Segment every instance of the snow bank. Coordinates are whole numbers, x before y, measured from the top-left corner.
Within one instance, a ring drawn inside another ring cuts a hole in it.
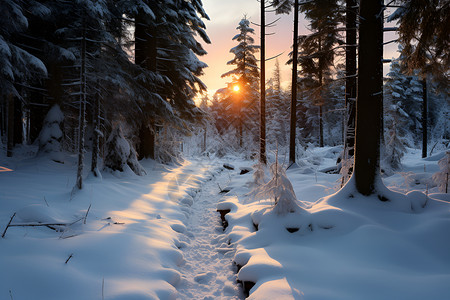
[[[230,179],[235,189],[217,205],[221,209],[230,209],[229,213],[225,215],[228,225],[226,232],[231,243],[237,250],[233,261],[239,266],[238,279],[249,288],[249,299],[305,299],[309,300],[338,299],[435,299],[442,300],[450,298],[450,241],[447,236],[450,225],[450,198],[444,194],[439,194],[435,188],[427,195],[425,182],[431,179],[432,172],[436,169],[436,160],[428,161],[419,159],[415,152],[407,154],[403,168],[407,172],[423,171],[423,180],[413,186],[422,190],[413,190],[403,182],[401,188],[409,193],[401,194],[385,188],[380,191],[389,201],[382,202],[378,197],[366,197],[356,194],[352,180],[339,192],[335,192],[339,182],[339,175],[321,173],[305,174],[304,169],[309,168],[319,170],[335,164],[334,158],[323,155],[324,149],[318,149],[310,158],[306,157],[304,164],[288,170],[287,177],[292,183],[293,191],[302,199],[302,210],[281,215],[273,211],[273,196],[270,189],[262,189],[268,193],[259,193],[257,201],[248,201],[254,194],[250,192],[251,175],[235,176]],[[398,176],[383,178],[388,187],[392,181],[395,189],[399,189]]]
[[[123,176],[119,178],[109,173],[104,174],[102,182],[88,176],[84,189],[71,197],[71,189],[76,179],[76,157],[65,156],[63,164],[36,158],[21,159],[1,157],[1,165],[8,165],[12,172],[0,172],[0,227],[1,233],[15,211],[16,215],[12,223],[63,223],[69,225],[56,228],[42,227],[9,227],[4,238],[0,240],[0,264],[4,273],[0,282],[0,298],[20,299],[76,300],[83,299],[177,299],[178,293],[176,289],[181,277],[179,269],[184,262],[183,252],[179,249],[183,246],[182,238],[185,234],[187,213],[183,208],[189,198],[188,205],[194,201],[200,186],[210,175],[206,173],[208,166],[204,164],[191,165],[186,161],[180,165],[169,169],[152,161],[142,161],[147,172],[145,176]]]

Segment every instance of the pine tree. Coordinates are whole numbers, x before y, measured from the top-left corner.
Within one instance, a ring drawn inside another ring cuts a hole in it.
[[[396,59],[391,62],[390,71],[387,75],[388,77],[385,84],[386,94],[386,106],[392,111],[397,111],[398,113],[397,122],[399,133],[402,137],[412,136],[408,139],[410,139],[417,143],[419,142],[418,137],[420,136],[421,122],[422,93],[422,84],[417,75],[408,76],[402,72],[401,62],[403,58],[402,56],[398,59]],[[392,118],[387,117],[386,122],[392,122]],[[395,109],[389,108],[391,106],[395,106]],[[388,129],[392,128],[388,125]],[[414,146],[413,144],[408,146]]]
[[[296,160],[296,140],[297,118],[297,98],[298,76],[297,72],[298,58],[298,28],[299,20],[298,22],[299,12],[299,0],[272,0],[272,4],[277,14],[288,14],[293,7],[294,20],[293,18],[293,34],[292,69],[291,92],[290,119],[289,149],[289,161],[291,166]]]
[[[249,19],[243,18],[236,29],[240,32],[232,38],[239,44],[229,51],[236,56],[226,64],[230,65],[235,65],[235,68],[223,74],[222,77],[233,77],[227,88],[223,90],[223,104],[227,106],[233,112],[229,115],[234,117],[230,123],[235,125],[238,133],[240,147],[243,147],[243,131],[244,127],[254,127],[258,116],[257,106],[257,102],[259,98],[258,87],[259,77],[259,73],[257,65],[257,60],[254,54],[260,48],[254,44],[254,38],[250,35],[254,34],[254,29],[250,27]]]
[[[281,149],[288,145],[289,111],[289,96],[281,87],[281,74],[278,59],[275,64],[275,67],[272,78],[268,81],[267,96],[267,137],[268,145],[275,151],[277,146]]]
[[[135,33],[136,62],[154,79],[149,82],[159,81],[153,89],[150,85],[147,90],[156,91],[153,99],[163,100],[169,110],[163,113],[158,113],[161,109],[150,104],[144,99],[141,105],[142,114],[140,154],[145,157],[154,156],[154,136],[155,130],[153,125],[158,121],[177,125],[181,128],[185,120],[190,121],[198,120],[201,116],[201,111],[194,105],[193,98],[197,92],[205,90],[205,86],[198,77],[202,74],[206,64],[202,63],[196,56],[207,54],[195,37],[197,34],[206,43],[210,42],[208,37],[204,30],[205,26],[201,18],[209,19],[202,7],[201,1],[145,1],[141,0],[131,5],[126,1],[120,1],[120,5],[125,8],[125,14],[136,20],[135,24],[136,28]]]
[[[448,71],[450,64],[450,56],[449,47],[450,39],[448,33],[448,25],[450,22],[450,7],[447,0],[414,1],[410,0],[399,0],[400,6],[388,19],[388,22],[397,20],[399,26],[398,30],[400,44],[404,45],[402,52],[405,58],[405,65],[409,71],[420,70],[422,76],[433,73],[438,78],[448,83]]]
[[[32,1],[26,2],[14,0],[6,0],[0,2],[0,11],[4,12],[0,23],[0,95],[1,119],[2,129],[0,134],[7,136],[7,155],[12,157],[12,152],[14,145],[23,141],[22,133],[23,129],[21,123],[24,99],[25,94],[23,89],[33,81],[41,79],[47,75],[47,69],[39,58],[30,53],[28,47],[21,42],[21,35],[25,33],[29,26],[29,15],[33,15],[43,17],[48,14],[48,9],[37,1]]]
[[[299,37],[299,63],[302,68],[302,74],[310,74],[314,76],[318,82],[318,86],[317,90],[314,94],[316,95],[315,103],[319,108],[319,146],[324,147],[323,130],[323,106],[325,102],[322,92],[325,78],[330,69],[333,64],[336,53],[336,45],[345,43],[341,39],[337,28],[338,24],[342,21],[342,17],[340,13],[340,8],[336,0],[315,0],[302,3],[299,10],[305,13],[305,18],[310,20],[310,29],[313,33],[309,35],[304,35]]]

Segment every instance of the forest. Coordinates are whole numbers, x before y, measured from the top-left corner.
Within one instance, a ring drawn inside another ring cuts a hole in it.
[[[258,19],[239,8],[236,1],[219,4],[211,0],[1,0],[0,29],[0,264],[8,271],[0,277],[0,299],[403,299],[448,299],[450,274],[448,230],[450,223],[450,199],[448,191],[450,167],[449,42],[450,4],[443,0],[248,0]],[[207,50],[226,39],[233,44],[228,57],[214,60],[228,70],[219,75],[226,84],[214,91],[205,84]],[[226,23],[229,36],[209,36],[208,24],[224,22],[212,7],[241,12]],[[290,44],[286,62],[282,53],[272,56],[271,35],[280,35]],[[393,44],[398,48],[396,57],[386,58],[383,48]],[[290,29],[277,31],[278,23],[289,17]],[[289,81],[282,76],[284,68],[289,68]]]

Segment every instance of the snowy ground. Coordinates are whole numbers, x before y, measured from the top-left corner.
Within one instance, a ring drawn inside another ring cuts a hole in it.
[[[322,168],[331,166],[335,161],[335,148],[315,149],[300,161],[300,167],[288,170],[287,174],[292,182],[300,207],[296,212],[281,217],[273,212],[273,199],[252,199],[249,195],[252,180],[251,175],[233,178],[232,185],[236,187],[230,195],[219,203],[219,208],[232,210],[226,217],[230,226],[226,231],[231,242],[237,249],[234,261],[242,267],[238,274],[238,280],[256,283],[250,291],[250,299],[305,299],[309,300],[338,299],[430,299],[441,300],[450,299],[450,242],[449,238],[450,220],[450,195],[438,194],[430,176],[439,169],[436,163],[443,153],[422,161],[419,151],[412,150],[405,159],[403,173],[383,179],[385,184],[395,190],[409,193],[405,196],[386,191],[390,202],[382,202],[376,197],[358,197],[350,185],[341,192],[334,194],[338,188],[340,176],[317,172]],[[425,194],[427,187],[429,195],[428,200]]]
[[[33,227],[9,227],[4,238],[0,240],[0,299],[224,299],[243,299],[243,294],[235,279],[257,283],[250,291],[251,299],[450,299],[450,241],[447,236],[450,225],[449,195],[438,194],[430,178],[437,170],[438,156],[424,160],[420,159],[418,151],[411,150],[405,158],[403,172],[386,178],[384,183],[393,190],[405,193],[413,190],[428,191],[430,200],[424,209],[411,212],[395,201],[390,204],[371,203],[371,199],[354,199],[348,204],[340,194],[329,197],[338,189],[340,176],[319,172],[324,168],[332,166],[339,152],[337,148],[315,149],[306,153],[299,166],[287,172],[303,210],[297,214],[280,217],[271,213],[273,199],[254,199],[248,195],[252,188],[253,172],[239,176],[239,167],[251,167],[253,162],[233,157],[222,159],[190,159],[169,168],[149,161],[142,162],[149,175],[139,177],[130,172],[111,174],[104,171],[102,180],[87,175],[85,190],[71,194],[76,172],[75,158],[67,156],[63,165],[44,158],[35,158],[30,148],[22,148],[22,159],[0,156],[0,235],[15,212],[12,224],[65,223],[69,226]],[[216,210],[218,204],[232,210],[227,216],[229,227],[223,233]],[[415,205],[420,204],[425,195],[413,192],[406,199]],[[224,162],[235,165],[235,170],[223,169]],[[300,229],[292,234],[285,229],[295,227]],[[237,274],[233,261],[242,267]],[[224,188],[230,189],[230,193],[218,194]]]
[[[219,196],[217,182],[229,180],[226,174],[220,176],[221,166],[208,161],[191,160],[172,167],[165,167],[150,161],[143,162],[148,174],[140,178],[131,172],[111,174],[104,172],[102,180],[87,175],[84,190],[71,195],[75,180],[75,159],[67,156],[64,165],[44,158],[32,158],[19,159],[2,157],[0,177],[0,230],[2,234],[12,214],[16,213],[12,224],[61,223],[74,223],[68,226],[54,226],[58,231],[45,227],[9,227],[4,238],[0,240],[0,263],[2,271],[0,283],[0,299],[178,299],[237,299],[241,297],[231,262],[233,254],[232,249],[222,245],[224,237],[215,207]],[[84,225],[84,219],[89,206],[91,207]]]

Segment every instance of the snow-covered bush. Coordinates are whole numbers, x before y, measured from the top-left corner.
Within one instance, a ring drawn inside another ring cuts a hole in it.
[[[443,158],[439,160],[438,164],[440,168],[440,171],[435,173],[432,178],[438,186],[439,187],[439,191],[443,193],[448,193],[449,178],[450,170],[450,151],[447,151],[445,156]]]
[[[61,129],[64,119],[64,115],[59,106],[56,104],[50,109],[45,118],[43,126],[38,139],[39,143],[39,154],[48,153],[51,159],[58,162],[62,162],[63,160],[61,152],[61,142],[63,137],[63,133]]]
[[[273,209],[276,214],[281,215],[285,215],[289,213],[297,212],[301,209],[297,202],[297,199],[292,185],[290,181],[287,177],[284,166],[277,161],[271,165],[270,168],[272,175],[271,180],[265,184],[259,186],[254,189],[251,194],[255,199],[274,199],[274,205]]]
[[[137,175],[142,176],[146,174],[145,170],[138,161],[137,154],[134,148],[124,136],[122,130],[121,126],[117,126],[111,133],[108,139],[106,144],[107,152],[104,162],[105,168],[110,169],[114,171],[118,171],[123,172],[128,167]]]

